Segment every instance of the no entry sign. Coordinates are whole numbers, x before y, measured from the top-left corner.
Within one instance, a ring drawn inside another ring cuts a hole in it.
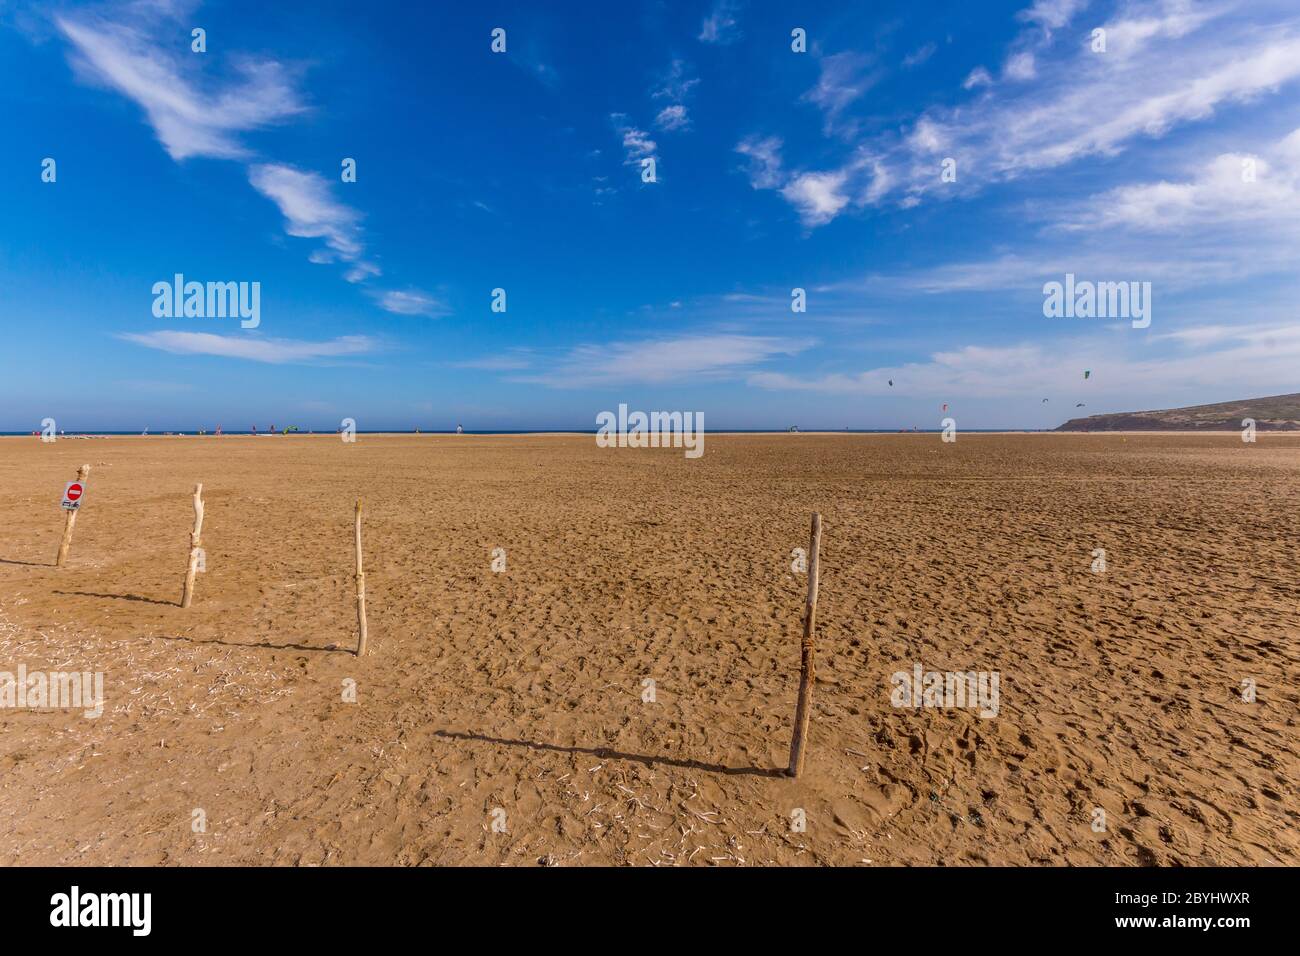
[[[84,485],[78,481],[74,481],[67,484],[61,504],[62,508],[69,510],[77,510],[81,499],[84,493]]]

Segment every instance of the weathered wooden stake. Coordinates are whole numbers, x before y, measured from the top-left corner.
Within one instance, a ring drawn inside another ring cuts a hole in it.
[[[67,510],[65,520],[65,527],[61,543],[56,560],[56,566],[60,567],[64,565],[69,550],[78,510]],[[87,463],[79,468],[76,480],[84,485],[87,479],[90,467]]]
[[[801,645],[801,675],[790,754],[789,775],[797,778],[803,771],[810,716],[812,691],[815,678],[815,668],[814,664],[816,607],[819,585],[819,550],[821,534],[821,517],[818,512],[812,515],[811,536],[807,568],[808,586],[803,635]]]
[[[201,550],[201,532],[204,515],[204,504],[202,498],[202,484],[198,483],[195,487],[193,501],[195,515],[194,526],[191,536],[191,547],[181,606],[186,609],[191,606],[196,573],[198,568]]]
[[[357,499],[355,514],[356,581],[356,595],[359,626],[359,637],[356,655],[361,656],[366,654],[367,640],[367,632],[365,586],[365,580],[363,568],[361,535],[362,505],[361,499]]]

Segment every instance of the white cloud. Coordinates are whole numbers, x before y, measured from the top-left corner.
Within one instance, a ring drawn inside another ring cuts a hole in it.
[[[646,132],[634,126],[628,124],[626,114],[620,113],[612,113],[610,118],[625,150],[625,165],[637,165],[644,158],[655,156],[657,152],[657,144]]]
[[[629,159],[635,159],[654,154],[658,145],[643,131],[634,127],[629,127],[620,131],[622,135],[622,142]]]
[[[920,119],[953,144],[954,154],[963,156],[966,175],[984,182],[1009,179],[1071,163],[1085,157],[1117,154],[1139,137],[1159,137],[1180,124],[1205,119],[1226,104],[1241,103],[1273,91],[1300,77],[1300,39],[1291,27],[1270,28],[1229,16],[1212,17],[1205,11],[1190,19],[1179,6],[1147,5],[1147,47],[1142,57],[1092,53],[1086,45],[1073,43],[1067,55],[1050,57],[1050,73],[1039,63],[1035,75],[1041,82],[1005,87],[966,107],[931,110]],[[1021,52],[1008,60],[1008,75],[1028,80],[1032,55]],[[910,185],[925,191],[937,186],[928,166]],[[1122,49],[1130,20],[1107,26],[1118,34]],[[905,152],[894,159],[905,166],[910,159]]]
[[[814,104],[822,111],[824,119],[824,132],[841,131],[841,118],[846,108],[865,94],[879,80],[879,74],[867,72],[872,60],[863,54],[848,51],[824,57],[819,61],[820,73],[817,84],[803,96],[805,100]]]
[[[1294,263],[1294,255],[1287,249],[1269,251],[1228,249],[1213,240],[1191,244],[1172,234],[1167,245],[1155,245],[1148,239],[1137,241],[1102,232],[1093,243],[1085,244],[1075,241],[1056,246],[1037,236],[1033,252],[1026,254],[1006,254],[899,274],[875,276],[860,285],[939,294],[971,292],[994,292],[1038,298],[1044,281],[1061,280],[1066,273],[1096,281],[1150,281],[1156,284],[1157,300],[1165,294],[1240,279],[1248,275],[1279,271]]]
[[[691,126],[685,101],[699,80],[688,75],[688,66],[683,60],[675,59],[656,83],[650,94],[652,99],[668,101],[656,116],[655,123],[660,129],[669,132],[685,130]],[[650,148],[640,155],[651,155],[654,151],[654,143],[637,130],[632,130],[641,136]],[[615,114],[616,126],[623,118],[621,114]],[[623,143],[628,146],[626,134]]]
[[[909,69],[922,65],[930,59],[936,51],[937,47],[935,43],[929,42],[905,56],[901,63],[903,67]]]
[[[675,104],[666,107],[660,111],[656,118],[656,125],[668,132],[677,131],[689,127],[690,123],[685,105]]]
[[[283,164],[260,164],[249,167],[249,180],[256,190],[275,202],[285,219],[285,231],[292,236],[306,238],[323,238],[330,250],[347,259],[355,259],[364,250],[359,235],[359,213],[332,198],[330,184],[318,173],[301,171]]]
[[[797,209],[805,226],[816,226],[831,221],[850,200],[842,191],[848,176],[843,171],[825,173],[810,172],[797,175],[781,190],[781,194]]]
[[[1003,67],[1003,74],[1005,78],[1015,81],[1026,81],[1032,79],[1036,76],[1036,62],[1033,53],[1023,51],[1010,56]]]
[[[719,333],[693,335],[637,341],[578,346],[557,360],[549,372],[519,380],[560,388],[599,387],[642,383],[658,384],[686,380],[710,380],[730,376],[779,355],[792,355],[811,346],[811,341],[752,335]]]
[[[275,364],[295,364],[365,354],[376,350],[378,344],[367,336],[348,336],[317,342],[288,339],[262,338],[249,335],[224,336],[211,333],[161,330],[147,333],[121,333],[119,337],[143,346],[175,354],[219,356]]]
[[[256,190],[276,203],[285,220],[285,230],[290,236],[323,239],[328,250],[314,250],[310,260],[319,263],[341,260],[354,264],[345,277],[354,282],[379,273],[379,268],[372,263],[362,261],[364,250],[359,223],[361,216],[357,211],[339,202],[333,197],[330,183],[318,173],[301,171],[286,164],[257,164],[249,167],[249,180]]]
[[[203,74],[203,64],[220,60],[190,53],[187,42],[177,43],[176,36],[186,36],[192,4],[156,0],[113,6],[111,17],[84,13],[56,17],[57,28],[72,46],[72,62],[80,76],[118,91],[139,105],[169,156],[178,161],[194,157],[247,160],[254,154],[241,142],[240,135],[304,113],[306,109],[292,81],[291,71],[278,61],[230,55],[235,67],[232,76],[216,78]],[[349,263],[344,277],[353,284],[381,274],[377,264],[365,260],[358,212],[332,198],[329,184],[322,176],[277,163],[254,163],[247,168],[251,185],[278,205],[290,236],[324,239],[326,248],[313,250],[308,257],[314,263]]]
[[[439,317],[450,313],[450,309],[444,304],[425,293],[418,290],[408,290],[404,291],[391,290],[378,293],[380,307],[391,313],[408,316],[421,315],[432,317]]]
[[[292,84],[288,69],[275,60],[237,59],[234,79],[203,85],[197,69],[207,58],[189,54],[187,43],[179,53],[175,39],[159,42],[153,22],[142,16],[118,22],[87,14],[56,17],[58,29],[74,47],[73,64],[81,75],[117,91],[140,105],[159,140],[175,161],[194,157],[239,158],[249,155],[238,134],[261,128],[303,112],[305,108]],[[149,9],[138,6],[121,11],[128,17]]]
[[[655,99],[665,99],[672,103],[683,103],[695,86],[699,84],[699,79],[689,75],[689,67],[683,60],[677,59],[672,61],[668,69],[656,83],[656,87],[651,93],[651,97]]]
[[[1118,155],[1140,140],[1162,137],[1177,127],[1207,119],[1228,106],[1239,106],[1273,94],[1300,79],[1300,21],[1283,5],[1244,6],[1232,0],[1192,7],[1178,0],[1136,0],[1106,24],[1109,52],[1097,54],[1078,36],[1023,35],[1012,42],[1005,75],[1020,82],[995,85],[985,68],[974,69],[964,85],[969,89],[986,87],[967,103],[928,109],[897,137],[887,132],[857,143],[847,161],[818,175],[846,177],[841,192],[855,198],[874,192],[876,203],[892,197],[910,207],[941,187],[950,196],[953,186],[941,182],[931,155],[938,144],[961,163],[963,189],[974,189],[1063,167],[1089,157]],[[1046,28],[1061,24],[1080,8],[1076,4],[1042,2],[1025,12],[1024,18]],[[887,172],[891,190],[872,189],[865,177],[879,183],[881,168]],[[799,190],[782,191],[792,203],[806,199]],[[821,224],[835,217],[827,205],[816,221]],[[876,157],[874,162],[862,162],[864,152]]]
[[[1072,20],[1076,13],[1088,5],[1089,0],[1035,0],[1031,7],[1017,14],[1020,19],[1037,24],[1046,29],[1058,29]]]
[[[1296,361],[1300,360],[1300,324],[1236,328],[1212,327],[1207,335],[1192,327],[1176,338],[1172,353],[1167,346],[1174,337],[1097,335],[1045,345],[1038,343],[993,347],[971,346],[933,353],[927,361],[877,368],[854,374],[836,373],[804,378],[781,373],[757,372],[748,377],[749,384],[766,389],[902,397],[943,395],[976,398],[1021,395],[1033,399],[1062,393],[1097,398],[1141,393],[1147,397],[1219,389],[1257,395],[1294,390]],[[1081,376],[1085,368],[1093,371],[1086,384]]]
[[[368,278],[382,274],[380,268],[372,262],[364,261],[358,261],[351,266],[345,273],[345,278],[348,282],[353,283],[361,282]]]
[[[1029,252],[1000,252],[981,259],[961,261],[836,286],[857,291],[891,289],[932,293],[989,292],[1034,295],[1043,282],[1069,274],[1100,281],[1153,281],[1159,295],[1263,276],[1293,277],[1300,238],[1300,129],[1274,142],[1260,144],[1253,150],[1167,164],[1185,170],[1166,179],[1121,185],[1084,198],[1038,203],[1029,215],[1036,221]]]
[[[736,15],[739,5],[735,0],[717,0],[709,15],[704,19],[698,39],[703,42],[717,44],[728,44],[739,36]]]
[[[1225,12],[1223,5],[1207,4],[1197,7],[1178,2],[1167,2],[1158,7],[1129,10],[1124,18],[1107,21],[1104,27],[1106,34],[1106,56],[1126,58],[1141,53],[1152,39],[1178,39]]]
[[[751,137],[745,139],[735,147],[736,151],[748,158],[747,171],[751,185],[756,189],[774,189],[784,181],[780,151],[783,143],[779,137],[771,136],[765,138]]]
[[[943,151],[945,144],[941,128],[936,124],[923,117],[915,125],[907,141],[910,148],[917,152],[933,154]]]
[[[967,90],[971,90],[979,87],[992,85],[993,80],[987,69],[982,66],[974,68],[963,82],[963,88]]]
[[[892,186],[892,175],[877,157],[862,150],[845,168],[832,171],[797,171],[787,173],[782,167],[780,153],[782,142],[778,137],[759,138],[751,136],[737,145],[735,150],[748,158],[746,171],[754,189],[777,189],[797,210],[805,226],[814,227],[830,221],[851,203],[858,206],[875,201]]]
[[[1213,158],[1181,181],[1160,181],[1120,186],[1090,198],[1074,207],[1062,224],[1070,230],[1110,229],[1121,226],[1132,230],[1182,233],[1193,227],[1213,229],[1220,235],[1235,224],[1251,224],[1255,238],[1276,241],[1284,237],[1300,240],[1300,166],[1296,162],[1300,147],[1300,130],[1262,150],[1262,154],[1226,153]]]

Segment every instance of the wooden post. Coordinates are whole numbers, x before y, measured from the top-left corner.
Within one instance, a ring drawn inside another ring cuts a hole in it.
[[[815,678],[815,668],[814,664],[816,607],[819,585],[819,550],[821,534],[821,515],[815,512],[812,517],[811,534],[807,573],[808,585],[803,634],[801,645],[801,675],[790,754],[789,775],[797,778],[803,771],[810,716],[812,691]]]
[[[64,565],[69,550],[78,510],[67,510],[65,520],[65,527],[61,543],[56,560],[56,566],[60,567]],[[90,467],[87,463],[79,468],[76,480],[84,485],[87,479]]]
[[[195,515],[187,573],[185,579],[181,606],[186,609],[191,606],[196,573],[198,568],[200,554],[201,532],[204,515],[204,504],[202,498],[202,484],[198,483],[195,487],[193,501]]]
[[[358,657],[365,655],[367,644],[367,632],[365,588],[365,580],[363,568],[361,535],[362,505],[361,498],[356,501],[355,518],[356,579],[356,595],[359,626],[359,639],[356,653]]]

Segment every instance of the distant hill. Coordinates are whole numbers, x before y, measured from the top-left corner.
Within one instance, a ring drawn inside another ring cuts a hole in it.
[[[1240,431],[1243,418],[1254,418],[1258,430],[1300,430],[1300,393],[1173,409],[1096,415],[1068,420],[1055,431],[1163,431],[1167,430]]]

